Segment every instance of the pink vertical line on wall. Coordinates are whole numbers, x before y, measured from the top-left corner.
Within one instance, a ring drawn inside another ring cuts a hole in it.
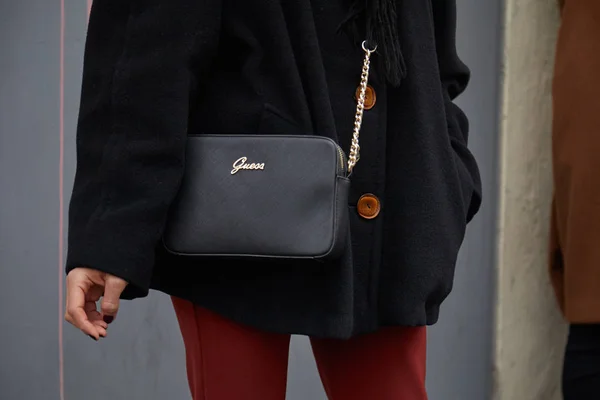
[[[59,390],[60,400],[65,400],[64,379],[64,344],[63,340],[64,308],[63,290],[64,268],[64,200],[64,98],[65,76],[65,27],[66,23],[65,12],[65,0],[60,0],[60,38],[59,93],[59,195],[59,217],[58,260],[58,296],[59,300],[58,325],[59,369]]]
[[[87,0],[87,15],[89,20],[90,10],[91,12],[92,2],[93,0]]]

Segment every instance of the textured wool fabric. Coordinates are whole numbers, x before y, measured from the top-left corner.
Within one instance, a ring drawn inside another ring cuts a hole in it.
[[[160,241],[169,208],[181,182],[187,133],[265,133],[316,134],[333,138],[347,151],[350,145],[363,52],[353,39],[338,30],[348,12],[347,0],[301,0],[290,2],[271,0],[104,0],[93,4],[86,47],[81,105],[77,139],[77,170],[70,210],[67,270],[83,265],[120,276],[130,283],[123,298],[145,297],[150,287],[182,298],[236,321],[267,331],[342,339],[388,326],[416,326],[436,323],[440,305],[451,290],[456,260],[468,222],[478,210],[482,196],[477,165],[467,147],[468,119],[452,101],[465,89],[470,73],[455,52],[456,9],[454,0],[407,0],[397,3],[398,35],[406,64],[405,77],[399,86],[391,86],[376,66],[383,61],[374,53],[371,81],[378,103],[365,113],[361,135],[361,158],[353,174],[349,206],[351,226],[348,249],[338,263],[224,261],[176,257],[165,252]],[[378,218],[363,220],[356,212],[356,202],[364,192],[379,196],[382,206]]]
[[[553,87],[553,103],[554,107],[553,132],[554,195],[552,208],[550,258],[550,273],[560,307],[568,321],[572,323],[600,323],[600,184],[599,180],[600,162],[600,99],[597,92],[600,87],[600,4],[597,0],[565,0],[562,12],[562,20],[558,39]]]

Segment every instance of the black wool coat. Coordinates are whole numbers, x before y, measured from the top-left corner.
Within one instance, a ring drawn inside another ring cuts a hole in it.
[[[103,0],[94,2],[86,42],[81,103],[77,137],[77,169],[70,206],[67,271],[82,265],[114,274],[130,282],[123,298],[143,297],[153,288],[191,301],[238,322],[271,331],[342,339],[388,326],[416,326],[436,323],[441,303],[451,290],[457,256],[467,224],[480,207],[481,191],[477,165],[467,147],[467,118],[452,101],[466,88],[470,72],[457,56],[455,45],[456,4],[454,0],[398,0],[398,27],[403,59],[404,77],[399,86],[388,85],[380,70],[382,60],[374,53],[370,82],[376,95],[376,104],[365,112],[361,137],[361,158],[353,173],[349,205],[352,239],[343,259],[330,265],[286,263],[276,265],[252,262],[229,262],[187,259],[167,254],[159,242],[183,173],[183,159],[187,133],[312,133],[331,137],[349,150],[363,55],[359,41],[337,30],[349,10],[345,0]],[[381,202],[381,211],[375,219],[363,219],[356,210],[357,200],[365,193],[375,194]]]

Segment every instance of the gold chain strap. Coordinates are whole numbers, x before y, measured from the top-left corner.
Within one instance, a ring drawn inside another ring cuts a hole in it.
[[[368,82],[371,54],[376,51],[377,47],[370,49],[367,48],[366,41],[363,41],[362,48],[364,50],[365,54],[362,70],[359,95],[357,101],[357,105],[354,126],[352,141],[348,161],[348,174],[349,176],[360,158],[359,134],[361,128],[364,110],[364,106]]]

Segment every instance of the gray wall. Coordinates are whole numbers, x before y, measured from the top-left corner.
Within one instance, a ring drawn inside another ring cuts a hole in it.
[[[74,170],[74,138],[87,10],[86,0],[68,1],[64,16],[64,87],[61,83],[61,2],[44,0],[0,1],[0,235],[0,400],[88,399],[189,399],[186,385],[182,344],[168,298],[154,293],[148,300],[124,304],[117,323],[110,329],[110,338],[97,344],[60,320],[63,244],[61,240],[61,206],[65,211]],[[472,85],[459,101],[471,118],[471,147],[479,160],[485,187],[485,206],[471,226],[460,259],[454,292],[444,305],[441,322],[430,330],[428,383],[431,400],[482,400],[490,398],[492,370],[493,247],[495,228],[497,114],[500,36],[500,1],[459,0],[459,51],[473,70]],[[296,337],[292,347],[288,398],[292,400],[325,399],[306,340]],[[61,129],[61,85],[64,89],[64,129]],[[64,150],[64,168],[61,168],[61,146]],[[61,198],[61,172],[65,180]],[[64,328],[62,345],[59,337]]]
[[[478,160],[483,182],[483,208],[468,228],[468,234],[460,255],[453,292],[442,307],[440,322],[430,329],[428,376],[428,388],[432,400],[490,400],[493,382],[494,317],[495,285],[495,252],[497,201],[497,155],[499,131],[501,45],[503,0],[457,0],[459,14],[457,38],[459,53],[472,72],[471,83],[464,95],[458,98],[458,102],[468,114],[471,128],[469,146]]]

